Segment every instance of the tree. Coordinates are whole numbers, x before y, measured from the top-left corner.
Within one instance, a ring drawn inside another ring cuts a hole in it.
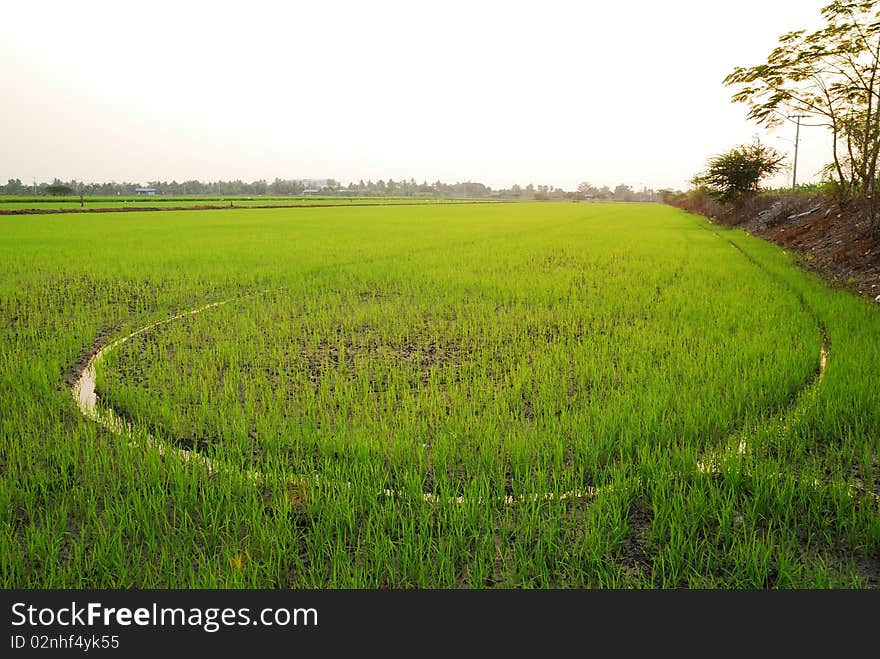
[[[632,201],[634,198],[634,193],[630,186],[624,184],[620,184],[615,187],[613,192],[613,196],[616,201]]]
[[[674,191],[668,188],[663,188],[656,191],[663,203],[670,204],[674,198],[683,193],[680,191]]]
[[[16,178],[17,179],[8,179],[7,185],[0,188],[0,190],[5,194],[21,194],[26,191],[26,189],[21,180]]]
[[[588,182],[584,181],[578,185],[577,192],[584,198],[591,198],[595,196],[598,190]]]
[[[724,79],[726,85],[740,87],[733,97],[734,101],[748,104],[750,118],[763,125],[772,126],[798,115],[805,115],[830,130],[833,138],[832,161],[827,169],[836,179],[842,196],[846,197],[861,193],[871,194],[877,187],[877,166],[880,153],[880,12],[878,0],[837,0],[820,10],[826,25],[813,33],[802,30],[790,32],[780,37],[778,47],[772,51],[765,64],[751,67],[738,67]]]
[[[69,186],[61,183],[54,183],[45,187],[45,191],[50,195],[55,196],[69,195],[74,193],[74,189]]]
[[[781,170],[784,157],[772,148],[762,144],[757,140],[750,145],[742,145],[711,158],[704,173],[696,175],[693,180],[694,184],[705,189],[712,196],[723,202],[735,202],[758,191],[761,180]]]

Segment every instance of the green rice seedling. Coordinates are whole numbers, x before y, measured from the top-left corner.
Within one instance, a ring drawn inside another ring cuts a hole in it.
[[[0,378],[6,398],[0,417],[2,583],[8,587],[444,587],[828,587],[876,585],[880,529],[877,479],[880,432],[878,310],[798,269],[790,253],[663,205],[545,203],[200,210],[0,217]],[[70,390],[91,362],[98,399],[86,416]]]

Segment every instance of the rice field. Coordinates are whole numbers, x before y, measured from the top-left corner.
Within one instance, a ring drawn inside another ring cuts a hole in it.
[[[252,207],[324,206],[333,205],[345,206],[358,205],[406,205],[436,203],[473,203],[475,200],[450,198],[406,197],[378,197],[318,196],[314,195],[298,196],[208,196],[198,195],[176,196],[85,196],[81,207],[79,196],[40,196],[0,195],[0,215],[5,211],[79,212],[83,210],[154,208],[165,209],[195,207],[215,207],[219,208]],[[490,203],[492,200],[480,200],[480,203]]]
[[[518,203],[512,204],[263,209],[0,217],[0,466],[0,554],[5,588],[519,588],[783,588],[880,586],[880,306],[830,288],[777,247],[670,207],[632,204]],[[85,379],[97,396],[83,396]]]

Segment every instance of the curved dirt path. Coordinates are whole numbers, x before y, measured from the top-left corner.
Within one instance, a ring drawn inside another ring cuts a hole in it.
[[[814,391],[825,377],[831,345],[827,330],[824,324],[802,295],[785,284],[786,289],[795,296],[804,312],[812,319],[820,333],[821,341],[818,365],[812,378],[801,387],[788,403],[770,417],[780,417],[795,408],[810,394]],[[703,473],[717,473],[723,460],[734,455],[745,455],[749,449],[745,438],[741,437],[736,445],[707,452],[697,463],[697,470]],[[737,244],[731,240],[722,238],[717,232],[712,231],[713,235],[720,239],[725,240],[734,249],[754,266],[773,279],[778,279],[759,262],[747,253]]]
[[[250,480],[261,482],[266,480],[265,474],[258,470],[243,471],[193,451],[177,447],[161,441],[143,429],[137,429],[108,406],[99,405],[96,390],[96,365],[110,352],[135,337],[183,318],[199,314],[224,305],[268,292],[263,291],[211,303],[144,326],[107,344],[96,351],[77,374],[70,391],[84,417],[99,424],[111,432],[126,437],[133,445],[143,441],[161,455],[173,455],[185,462],[196,462],[205,467],[209,474],[224,471],[240,473]],[[790,402],[771,417],[780,418],[795,408],[820,385],[827,370],[830,348],[830,342],[824,325],[803,297],[795,291],[791,291],[799,300],[802,307],[816,323],[822,337],[817,368],[812,378],[802,386]],[[695,464],[695,471],[704,474],[719,473],[725,460],[736,455],[745,455],[749,449],[745,436],[740,436],[739,442],[729,441],[727,446],[706,452]],[[601,492],[613,489],[613,484],[557,493],[551,492],[517,495],[497,499],[508,505],[529,501],[550,500],[585,499],[593,497]],[[295,485],[318,482],[318,476],[297,475],[290,477],[289,482]],[[772,277],[770,273],[732,241],[728,240],[730,245],[757,267]],[[860,493],[868,494],[880,502],[879,495],[850,483],[850,496]],[[426,502],[437,503],[445,500],[432,492],[424,492],[423,497]],[[377,494],[387,497],[405,496],[403,492],[385,489]],[[465,498],[461,496],[444,499],[449,503],[464,504]],[[823,484],[817,480],[803,483],[814,488]],[[745,432],[734,433],[733,439]],[[349,481],[342,486],[353,487]]]
[[[225,471],[242,473],[247,479],[259,482],[266,481],[265,474],[258,470],[249,470],[245,472],[191,450],[177,447],[161,441],[145,430],[137,429],[109,406],[99,405],[96,390],[96,366],[110,352],[135,337],[183,318],[199,314],[205,311],[266,292],[214,302],[141,327],[130,333],[107,344],[96,351],[77,374],[70,391],[82,415],[113,433],[125,437],[134,445],[142,441],[162,455],[173,455],[185,462],[196,462],[204,467],[209,474]],[[508,496],[503,500],[509,504],[526,500],[584,498],[592,496],[599,490],[591,487],[583,490],[566,492],[558,495],[554,493],[523,495],[519,497]],[[308,476],[294,476],[289,479],[292,484],[301,484],[318,481],[318,475]],[[388,497],[403,496],[402,492],[384,488],[379,494]],[[443,500],[434,493],[425,492],[424,501],[435,503]],[[465,503],[463,496],[447,498],[450,503]],[[352,483],[348,482],[343,485],[350,488]]]
[[[131,333],[113,341],[102,347],[93,354],[78,374],[71,388],[71,392],[83,416],[99,424],[111,432],[124,436],[135,442],[135,428],[108,406],[98,406],[98,399],[96,391],[96,365],[110,352],[137,336],[185,317],[192,316],[229,303],[239,298],[232,298],[226,300],[210,303],[139,328]],[[192,451],[168,445],[155,439],[150,433],[143,433],[148,445],[156,448],[161,456],[170,453],[187,462],[195,460],[204,465],[210,474],[218,470],[216,462]]]

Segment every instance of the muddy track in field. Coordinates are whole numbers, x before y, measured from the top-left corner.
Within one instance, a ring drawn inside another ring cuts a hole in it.
[[[113,433],[126,438],[134,444],[145,444],[162,455],[171,455],[183,461],[201,464],[210,473],[225,471],[238,473],[253,481],[262,482],[266,480],[265,474],[258,470],[243,470],[230,466],[191,450],[181,448],[159,440],[144,429],[135,427],[109,406],[99,405],[96,390],[96,365],[109,353],[131,339],[183,318],[196,315],[224,305],[266,294],[268,290],[210,303],[144,326],[97,349],[86,362],[76,370],[70,391],[82,415]],[[822,339],[816,368],[811,377],[781,409],[776,410],[763,423],[781,419],[804,402],[807,397],[813,394],[823,380],[827,369],[831,344],[824,324],[800,293],[781,283],[792,294],[796,296],[802,308],[815,322]],[[737,455],[745,455],[750,449],[746,440],[747,429],[732,435],[723,447],[704,452],[694,466],[696,472],[702,474],[719,473],[724,460]],[[500,497],[496,500],[510,505],[522,502],[548,500],[587,499],[614,487],[609,485],[600,487],[589,487],[559,493],[549,492]],[[464,496],[443,498],[432,492],[423,492],[425,502],[465,503]],[[726,241],[753,265],[772,278],[778,280],[773,274],[731,240]],[[318,480],[317,475],[300,474],[289,477],[291,485],[315,484]],[[850,494],[866,494],[879,501],[877,494],[850,484]],[[387,497],[405,496],[402,492],[385,488],[376,494]],[[812,481],[804,485],[819,487],[824,483]],[[337,484],[351,488],[351,482]],[[720,239],[724,238],[713,232]]]
[[[818,362],[812,376],[791,398],[788,403],[773,413],[764,423],[781,418],[803,403],[804,399],[815,391],[825,376],[831,344],[825,325],[801,294],[782,282],[732,240],[723,238],[717,232],[712,231],[713,236],[725,241],[752,265],[782,286],[797,299],[801,308],[812,320],[818,329],[821,339]],[[729,441],[727,447],[706,452],[697,463],[697,470],[703,473],[712,473],[718,471],[723,460],[734,455],[745,455],[750,448],[744,436],[745,430],[733,435],[734,440],[739,437],[738,441]]]
[[[181,448],[160,440],[147,431],[136,427],[109,406],[99,405],[96,390],[96,365],[109,353],[135,337],[183,318],[190,317],[221,306],[266,293],[262,292],[210,303],[144,326],[97,349],[79,370],[75,371],[75,378],[70,390],[82,415],[113,433],[125,437],[134,445],[142,443],[156,450],[161,455],[172,455],[185,462],[194,462],[203,466],[209,474],[225,471],[241,472],[249,481],[264,482],[266,478],[265,474],[258,470],[243,471],[188,449]],[[582,491],[575,491],[558,494],[550,493],[516,497],[508,496],[504,499],[505,503],[512,504],[518,501],[552,499],[586,498],[596,493],[596,488],[586,488]],[[290,484],[301,485],[318,482],[317,475],[296,475],[289,478]],[[427,502],[440,502],[442,498],[432,492],[426,492],[422,495]],[[404,496],[401,492],[385,488],[379,494],[386,497]],[[451,503],[464,503],[464,498],[460,496],[446,499]],[[346,487],[351,487],[351,483],[342,483]]]

